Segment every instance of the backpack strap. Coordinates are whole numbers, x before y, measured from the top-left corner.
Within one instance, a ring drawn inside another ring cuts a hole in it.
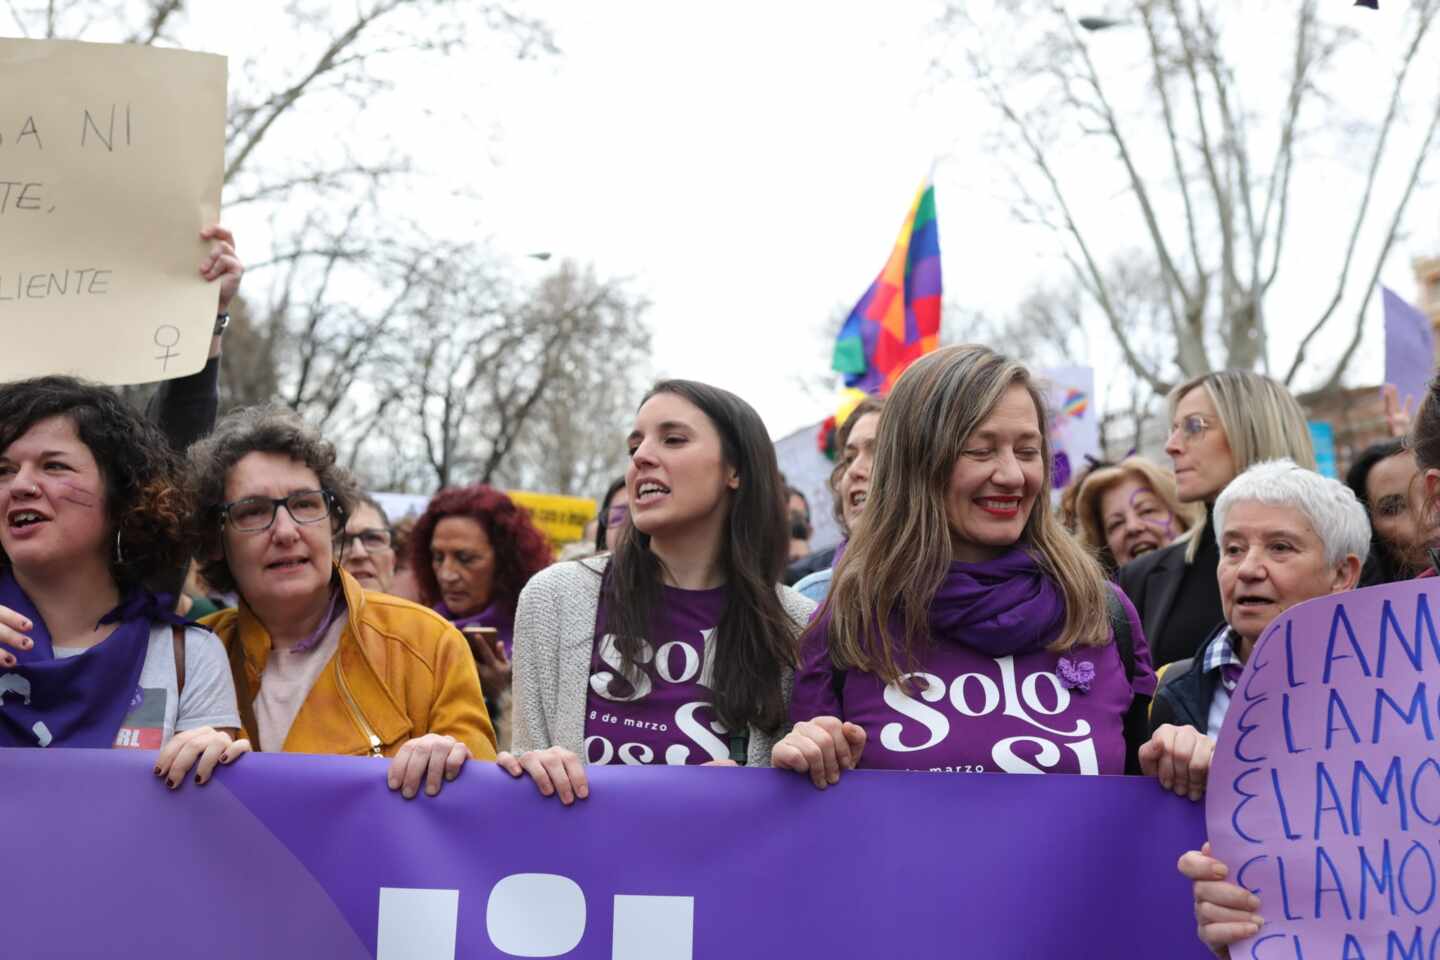
[[[1128,681],[1133,682],[1136,668],[1134,641],[1129,618],[1113,586],[1106,584],[1106,598],[1107,612],[1117,649]]]
[[[184,689],[186,676],[185,643],[184,627],[178,624],[172,624],[173,655],[176,669],[177,691],[177,718],[178,716],[178,704]]]
[[[241,642],[238,636],[233,636],[226,645],[237,702],[237,708],[243,729],[242,734],[250,739],[251,747],[254,752],[262,752],[253,706],[254,695],[250,689]]]

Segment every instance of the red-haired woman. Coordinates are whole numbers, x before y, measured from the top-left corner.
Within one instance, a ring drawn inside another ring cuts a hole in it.
[[[474,644],[482,686],[488,698],[495,698],[511,684],[510,658],[515,608],[520,592],[531,577],[553,561],[547,538],[506,494],[482,483],[440,490],[414,526],[411,542],[412,563],[422,600],[463,631],[468,627],[487,627],[496,630],[496,644]]]

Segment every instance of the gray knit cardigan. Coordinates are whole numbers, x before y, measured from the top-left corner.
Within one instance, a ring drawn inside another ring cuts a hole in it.
[[[585,717],[602,575],[609,557],[602,557],[554,564],[532,577],[519,598],[514,624],[513,643],[514,674],[512,752],[516,754],[558,745],[585,758]],[[815,604],[789,588],[781,586],[776,589],[797,637],[807,624]],[[772,746],[788,727],[770,735],[751,727],[747,762],[748,766],[769,766]],[[793,684],[793,674],[787,668],[782,678],[782,689],[787,708]]]

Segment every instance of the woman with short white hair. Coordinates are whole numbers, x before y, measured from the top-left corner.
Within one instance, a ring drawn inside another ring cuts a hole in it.
[[[1192,660],[1180,661],[1162,671],[1150,721],[1155,734],[1140,752],[1142,769],[1152,754],[1160,782],[1195,798],[1202,793],[1213,750],[1213,736],[1218,732],[1243,666],[1261,635],[1282,612],[1303,601],[1353,589],[1371,545],[1368,514],[1348,486],[1282,459],[1255,465],[1230,483],[1215,503],[1214,516],[1220,551],[1218,579],[1226,623]],[[1259,931],[1258,900],[1247,890],[1217,878],[1229,875],[1209,853],[1208,843],[1204,850],[1186,853],[1179,864],[1183,873],[1194,881],[1198,932],[1203,942],[1224,957],[1230,944]]]

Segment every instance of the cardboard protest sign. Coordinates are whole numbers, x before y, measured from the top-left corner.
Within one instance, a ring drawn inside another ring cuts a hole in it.
[[[1307,602],[1284,613],[1262,634],[1238,684],[1221,730],[1209,779],[1206,822],[1215,855],[1229,866],[1233,880],[1259,895],[1266,923],[1255,938],[1231,948],[1231,957],[1335,958],[1341,960],[1434,956],[1440,947],[1440,754],[1435,741],[1440,728],[1440,632],[1440,580],[1428,579],[1371,588]]]
[[[70,373],[114,384],[153,381],[193,373],[205,365],[219,293],[197,273],[207,250],[199,231],[217,221],[224,166],[227,67],[223,57],[129,45],[2,39],[0,47],[0,251],[0,381],[52,373]]]

